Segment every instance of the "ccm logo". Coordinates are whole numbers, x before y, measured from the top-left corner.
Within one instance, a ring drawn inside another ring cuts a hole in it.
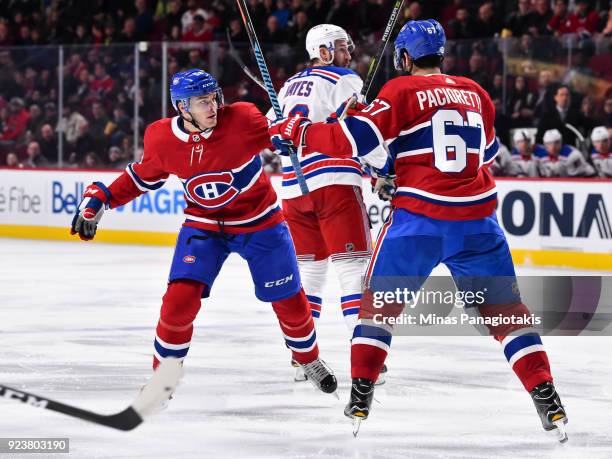
[[[264,285],[267,288],[273,287],[280,286],[289,282],[293,279],[293,274],[290,275],[290,276],[280,279],[273,281],[266,282]]]
[[[196,259],[195,256],[189,255],[188,255],[183,258],[183,262],[188,263],[194,263]]]

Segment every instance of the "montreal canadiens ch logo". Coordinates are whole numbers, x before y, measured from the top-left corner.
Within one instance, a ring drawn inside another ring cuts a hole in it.
[[[225,172],[204,174],[190,178],[184,183],[184,187],[187,198],[191,201],[202,207],[210,209],[222,207],[229,203],[239,195],[240,191],[232,185],[234,178],[233,174],[226,170]]]

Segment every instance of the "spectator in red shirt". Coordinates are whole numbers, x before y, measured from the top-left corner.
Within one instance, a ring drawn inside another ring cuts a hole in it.
[[[104,43],[105,35],[104,37],[104,32],[101,25],[97,23],[93,23],[91,27],[91,32],[92,42],[97,45],[102,44]]]
[[[185,42],[203,42],[212,41],[213,37],[213,28],[211,24],[205,21],[203,16],[199,15],[196,15],[193,20],[191,27],[188,32],[184,34],[181,40]]]
[[[588,0],[577,0],[574,13],[567,13],[567,2],[563,0],[557,0],[555,10],[555,14],[549,23],[549,28],[555,31],[555,35],[562,35],[571,33],[586,34],[591,34],[597,31],[599,23],[599,15],[593,10],[589,11],[589,4]]]
[[[87,70],[87,65],[83,62],[80,54],[75,53],[70,56],[67,66],[68,67],[73,77],[76,79],[80,78],[82,70]]]
[[[597,12],[591,9],[588,0],[577,0],[575,8],[575,13],[571,17],[573,31],[580,34],[586,33],[591,34],[595,33],[599,27],[600,18]]]
[[[4,167],[11,168],[24,168],[23,164],[20,163],[17,155],[13,152],[9,152],[7,155],[6,160],[6,166]]]
[[[97,63],[94,70],[95,78],[91,84],[91,90],[99,96],[102,97],[106,96],[114,90],[116,83],[111,76],[108,75],[103,64]]]
[[[22,135],[25,131],[30,118],[29,112],[25,109],[23,101],[19,98],[15,97],[10,100],[8,108],[9,112],[6,122],[0,135],[0,143],[9,144],[15,143]]]

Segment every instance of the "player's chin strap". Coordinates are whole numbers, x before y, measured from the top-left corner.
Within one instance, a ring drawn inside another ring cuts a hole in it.
[[[185,116],[181,113],[183,112],[179,112],[179,117],[185,122],[187,122],[191,124],[202,133],[206,131],[206,130],[201,127],[197,122],[193,116],[193,115],[190,114],[191,119],[190,120],[184,117]]]
[[[412,75],[412,73],[414,66],[414,61],[406,52],[405,55],[407,55],[409,59],[408,59],[410,63],[410,67],[409,68],[405,68],[405,72],[406,71],[408,75]]]

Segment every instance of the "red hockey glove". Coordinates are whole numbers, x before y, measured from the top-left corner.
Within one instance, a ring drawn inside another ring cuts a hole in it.
[[[281,155],[288,155],[290,147],[299,148],[304,145],[304,138],[306,130],[312,122],[307,118],[297,115],[290,118],[281,118],[271,123],[268,129],[272,144],[279,150]]]
[[[368,106],[356,100],[358,96],[354,95],[348,99],[340,105],[334,113],[330,114],[326,121],[329,123],[333,123],[343,119],[348,116],[353,116]]]
[[[84,193],[83,198],[72,221],[71,228],[71,235],[78,234],[81,239],[87,241],[94,238],[97,228],[98,223],[101,218],[105,208],[108,208],[111,197],[110,191],[102,182],[95,182],[87,187]]]

